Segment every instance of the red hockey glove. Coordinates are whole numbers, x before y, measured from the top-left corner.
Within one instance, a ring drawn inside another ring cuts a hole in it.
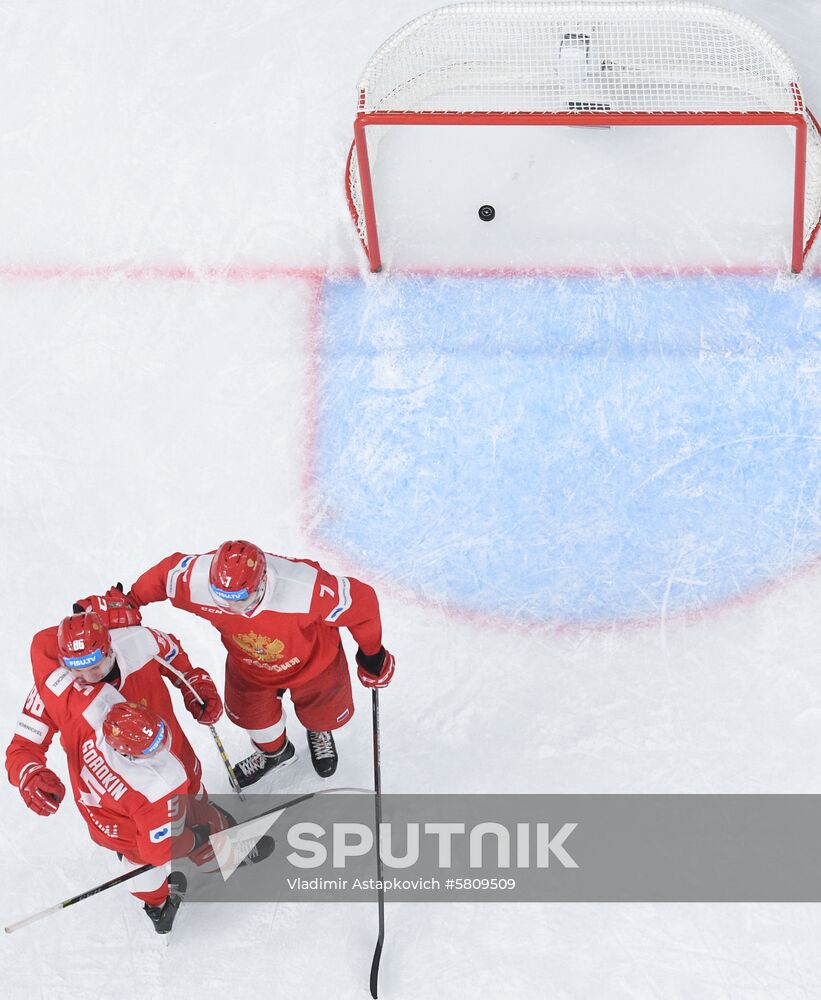
[[[56,812],[65,795],[65,787],[57,775],[43,765],[30,765],[23,769],[19,784],[19,791],[27,807],[39,815],[46,816],[51,815]]]
[[[199,867],[214,861],[214,854],[209,842],[211,832],[208,824],[198,824],[186,827],[181,842],[186,845],[177,857],[186,857]]]
[[[364,654],[360,648],[357,652],[356,659],[358,666],[357,674],[360,681],[366,688],[383,688],[388,685],[394,673],[395,667],[395,660],[393,655],[383,647],[377,653],[370,656]]]
[[[223,705],[215,685],[209,674],[201,668],[195,668],[186,674],[184,679],[179,685],[186,709],[200,723],[204,725],[210,725],[218,721],[223,712]]]
[[[111,630],[118,628],[141,624],[141,613],[134,600],[122,592],[122,584],[118,584],[109,588],[105,595],[101,596],[93,595],[76,602],[74,606],[75,613],[86,611],[96,611]]]
[[[211,836],[228,828],[232,825],[227,815],[214,807],[209,803],[207,807],[208,822],[198,823],[188,828],[194,836],[194,845],[188,852],[187,857],[199,867],[215,862],[214,852],[209,840]]]

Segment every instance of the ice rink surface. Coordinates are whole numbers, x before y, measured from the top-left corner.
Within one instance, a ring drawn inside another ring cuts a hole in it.
[[[821,308],[818,284],[724,276],[618,279],[427,278],[394,276],[380,292],[356,280],[328,282],[324,295],[317,451],[317,482],[329,500],[317,529],[326,537],[429,598],[520,621],[608,626],[629,621],[651,622],[739,598],[813,562],[818,550],[818,342]]]
[[[317,558],[330,570],[362,576],[381,592],[386,644],[397,655],[397,677],[382,698],[383,780],[386,792],[821,792],[819,425],[821,292],[818,251],[801,278],[786,275],[780,186],[769,189],[720,225],[679,185],[673,222],[649,212],[636,233],[623,203],[608,203],[598,135],[574,136],[575,156],[595,145],[584,212],[561,214],[563,241],[541,234],[539,277],[517,277],[518,258],[494,278],[454,273],[492,228],[427,234],[401,201],[388,222],[412,227],[389,246],[397,271],[370,277],[350,222],[342,182],[360,73],[375,47],[428,3],[308,5],[289,2],[21,0],[1,4],[0,273],[2,524],[3,722],[9,737],[29,685],[30,636],[69,612],[74,598],[125,582],[171,551],[205,551],[228,537],[249,537],[276,553]],[[809,905],[417,905],[389,906],[380,995],[418,1000],[446,997],[817,997],[821,989],[821,910]],[[377,925],[372,905],[189,906],[167,950],[126,892],[109,892],[4,939],[1,971],[7,997],[364,997]],[[27,812],[14,788],[2,785],[4,924],[108,878],[118,866],[90,842],[71,802],[47,821]],[[730,5],[766,27],[796,60],[809,106],[821,108],[821,6],[813,0],[732,0]],[[339,785],[367,785],[372,778],[368,694],[356,686],[357,717],[339,734]],[[177,633],[194,659],[222,680],[221,648],[204,623],[159,606],[146,621]],[[209,738],[179,708],[212,790],[227,790]],[[297,723],[292,726],[301,759],[275,786],[299,792],[318,788]],[[226,722],[219,726],[233,760],[247,753],[247,737]],[[653,197],[664,198],[663,168],[677,159],[668,147],[656,165]],[[449,191],[476,174],[467,163],[443,178]],[[643,139],[631,190],[640,192],[649,148]],[[767,140],[760,155],[777,172],[784,153]],[[577,273],[588,254],[609,273]],[[596,208],[600,235],[580,235]],[[50,764],[66,778],[58,745]],[[622,142],[620,172],[632,160]]]

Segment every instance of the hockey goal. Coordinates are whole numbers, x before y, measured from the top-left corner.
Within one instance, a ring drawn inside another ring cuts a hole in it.
[[[798,273],[818,231],[821,214],[821,134],[817,121],[805,106],[795,68],[782,48],[753,21],[724,9],[690,2],[576,2],[552,3],[462,3],[435,10],[412,21],[387,40],[372,57],[363,74],[346,177],[349,206],[372,271],[381,270],[379,235],[367,134],[369,126],[435,125],[632,126],[777,126],[794,132],[794,161],[791,266]]]

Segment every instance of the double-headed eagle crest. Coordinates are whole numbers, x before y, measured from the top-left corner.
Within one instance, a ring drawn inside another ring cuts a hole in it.
[[[281,659],[285,647],[283,642],[254,632],[249,632],[233,636],[234,641],[243,651],[247,655],[263,662],[270,663],[275,663]]]

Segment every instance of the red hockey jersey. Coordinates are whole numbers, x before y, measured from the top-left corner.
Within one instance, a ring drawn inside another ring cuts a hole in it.
[[[10,782],[17,786],[24,770],[33,764],[45,764],[47,752],[56,732],[66,754],[73,796],[94,841],[139,863],[163,864],[170,859],[172,839],[181,833],[185,824],[185,795],[199,792],[201,776],[200,764],[175,715],[162,672],[174,677],[177,668],[186,673],[191,664],[174,637],[150,628],[135,626],[112,630],[111,638],[119,674],[115,681],[83,686],[57,660],[57,627],[46,628],[34,637],[31,652],[35,683],[20,714],[14,736],[6,751],[6,766]],[[171,735],[170,747],[147,760],[133,761],[115,752],[102,738],[102,722],[111,705],[122,700],[144,703],[165,720]],[[153,657],[160,656],[168,666],[161,666]]]
[[[367,656],[377,653],[383,644],[378,600],[372,587],[353,578],[333,576],[314,561],[290,559],[266,553],[266,589],[259,606],[244,614],[231,613],[216,605],[209,584],[209,574],[214,551],[201,555],[173,554],[142,574],[131,589],[131,596],[140,605],[169,599],[173,605],[207,620],[218,630],[231,662],[244,668],[259,682],[282,688],[298,677],[300,683],[313,677],[329,666],[337,655],[340,639],[338,629],[346,626]]]

